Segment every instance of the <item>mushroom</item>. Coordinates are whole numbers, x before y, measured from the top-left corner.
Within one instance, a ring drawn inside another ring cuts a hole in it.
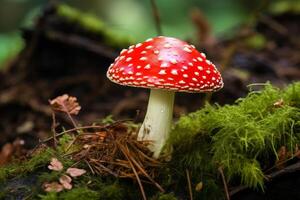
[[[223,85],[222,77],[213,63],[206,58],[205,54],[197,51],[194,46],[175,38],[169,37],[159,36],[131,46],[127,49],[122,50],[120,54],[110,66],[107,72],[107,76],[111,81],[121,85],[125,85],[135,87],[147,88],[151,89],[146,116],[138,134],[138,140],[150,140],[153,142],[149,145],[149,149],[153,151],[153,155],[156,159],[158,157],[171,129],[173,108],[175,92],[187,92],[191,93],[208,92],[212,92],[221,89]]]

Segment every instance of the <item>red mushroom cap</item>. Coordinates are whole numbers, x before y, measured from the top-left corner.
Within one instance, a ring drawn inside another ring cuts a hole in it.
[[[142,43],[137,44],[121,51],[120,56],[116,58],[114,63],[109,68],[107,72],[107,77],[112,81],[118,84],[144,88],[173,90],[187,92],[204,92],[215,91],[223,87],[223,81],[221,75],[214,65],[206,58],[205,54],[197,51],[194,46],[175,38],[160,36],[159,37],[151,38]]]

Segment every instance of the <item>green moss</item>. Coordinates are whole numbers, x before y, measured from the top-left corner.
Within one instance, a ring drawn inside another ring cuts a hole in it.
[[[37,168],[45,166],[45,164],[49,163],[50,159],[55,155],[53,150],[49,148],[47,148],[47,149],[38,154],[34,156],[30,159],[28,161],[15,163],[7,166],[3,167],[0,168],[0,182],[2,182],[6,180],[9,176],[17,176],[24,175],[29,172],[31,172],[37,169]]]
[[[62,17],[63,17],[70,22],[78,24],[81,28],[89,32],[99,35],[99,38],[103,38],[103,42],[110,46],[118,48],[126,47],[135,42],[127,36],[127,37],[123,36],[116,32],[112,31],[109,27],[104,24],[105,23],[95,16],[89,13],[85,13],[81,12],[80,11],[65,4],[59,4],[57,7],[57,14]]]
[[[63,192],[64,193],[60,194],[59,199],[68,200],[78,199],[83,200],[94,200],[101,199],[100,195],[99,197],[99,192],[94,191],[85,187],[80,187],[82,188],[75,188],[69,191]]]
[[[177,199],[173,193],[168,193],[170,194],[160,194],[157,199],[158,200],[177,200],[178,198]]]
[[[268,166],[272,165],[272,158],[277,158],[277,150],[282,146],[286,146],[292,153],[299,142],[300,130],[300,82],[291,85],[285,89],[281,90],[266,83],[262,91],[251,91],[247,97],[237,100],[234,105],[228,105],[221,107],[217,105],[206,105],[205,108],[198,111],[182,117],[175,126],[172,132],[168,143],[174,147],[173,155],[170,167],[183,172],[187,168],[190,170],[194,181],[213,180],[218,180],[218,167],[222,166],[227,179],[238,181],[247,186],[254,188],[258,187],[263,188],[263,173],[261,168],[262,164]],[[283,99],[283,104],[277,106],[273,104]],[[205,186],[203,193],[211,188]]]
[[[109,185],[102,187],[100,191],[99,190],[100,195],[100,199],[115,200],[120,200],[124,199],[124,191],[120,185],[116,184],[111,184],[113,185]]]

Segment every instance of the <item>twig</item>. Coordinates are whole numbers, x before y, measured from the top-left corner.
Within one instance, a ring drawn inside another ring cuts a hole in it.
[[[95,125],[87,126],[77,127],[64,131],[60,133],[56,134],[56,137],[58,137],[67,133],[68,133],[78,130],[94,128],[105,129],[105,128],[114,126],[124,122],[131,121],[133,120],[130,119],[127,119],[123,120],[117,121],[111,124],[105,126],[101,125]],[[46,139],[41,142],[42,143],[48,142],[49,141],[53,139],[53,137],[50,137]]]
[[[128,161],[135,175],[141,191],[142,195],[144,200],[147,200],[143,187],[143,186],[140,179],[138,174],[131,160],[127,154],[127,151],[126,153],[121,145],[118,145],[126,158]]]
[[[92,125],[90,126],[85,126],[73,128],[59,133],[55,135],[57,136],[56,137],[62,136],[63,135],[67,133],[73,132],[73,131],[85,129],[96,128],[104,128],[104,126],[96,125]],[[50,137],[46,139],[41,142],[42,143],[48,142],[49,141],[53,139],[53,137]]]
[[[223,183],[226,196],[226,199],[229,200],[230,200],[230,197],[227,184],[224,174],[223,169],[221,166],[218,168],[218,170],[220,173]]]
[[[143,174],[147,177],[145,178],[148,178],[150,182],[152,182],[163,194],[165,191],[155,180],[154,182],[154,178],[153,180],[149,175],[138,163],[132,156],[131,157],[127,148],[127,150],[129,158],[142,173]]]
[[[190,177],[189,171],[190,170],[186,169],[186,173],[188,185],[189,192],[190,200],[193,200],[193,195],[191,182]]]
[[[162,33],[161,22],[159,13],[157,5],[155,0],[149,0],[151,1],[152,11],[155,22],[155,24],[157,32],[158,35],[162,35]]]
[[[52,111],[52,126],[51,126],[53,137],[54,148],[56,149],[57,148],[57,144],[56,131],[56,119],[54,111]]]

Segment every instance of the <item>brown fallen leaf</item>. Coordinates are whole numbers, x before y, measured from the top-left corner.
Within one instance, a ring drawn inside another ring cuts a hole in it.
[[[199,192],[203,190],[203,182],[202,181],[198,183],[197,184],[195,188],[196,191]]]
[[[49,183],[44,183],[43,185],[44,191],[49,192],[60,192],[64,189],[63,185],[62,185],[57,182],[53,182]]]
[[[66,173],[73,177],[77,177],[82,175],[86,173],[86,170],[82,169],[74,168],[68,168]]]
[[[59,182],[63,185],[64,188],[69,190],[72,189],[72,183],[71,185],[72,179],[72,178],[67,175],[63,175],[59,178]]]
[[[48,164],[48,168],[51,170],[56,171],[61,171],[63,168],[63,166],[61,162],[56,158],[52,158],[50,164],[49,166]]]
[[[66,94],[64,94],[64,95],[56,97],[55,99],[49,101],[51,106],[51,107],[54,111],[67,113],[73,115],[77,115],[79,112],[81,108],[81,107],[77,101],[77,98],[75,97],[70,96]]]
[[[281,146],[277,153],[278,153],[278,159],[275,164],[278,169],[280,169],[284,168],[285,164],[284,161],[288,159],[289,153],[286,148],[285,146]]]

